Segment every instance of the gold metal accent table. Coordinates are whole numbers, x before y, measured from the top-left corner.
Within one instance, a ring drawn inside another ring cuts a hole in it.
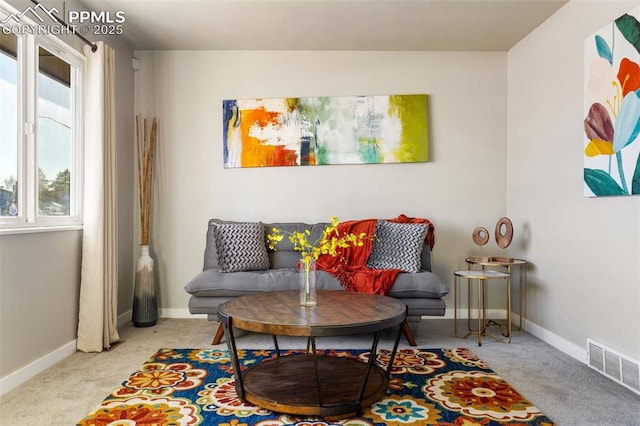
[[[355,416],[362,408],[369,406],[383,397],[387,391],[389,376],[407,314],[407,306],[390,297],[339,290],[317,292],[317,306],[310,307],[300,306],[298,290],[267,292],[233,298],[218,307],[218,318],[224,326],[231,359],[235,374],[236,390],[239,398],[269,410],[293,414],[338,418]],[[319,355],[316,350],[315,338],[325,336],[339,336],[372,332],[373,342],[368,363],[345,357]],[[277,357],[266,360],[243,371],[239,362],[233,328],[273,335]],[[376,364],[376,352],[381,331],[398,326],[395,343],[386,370]],[[307,352],[302,354],[280,356],[276,335],[307,337]]]
[[[483,259],[471,257],[467,257],[465,260],[468,265],[468,269],[472,269],[473,265],[481,266],[483,271],[487,267],[501,267],[506,268],[506,272],[512,276],[512,267],[519,267],[519,319],[518,330],[522,329],[523,318],[525,318],[526,312],[526,269],[527,261],[522,259],[499,257],[492,257],[487,259]]]
[[[502,343],[510,343],[512,334],[511,321],[511,297],[510,274],[491,270],[463,270],[454,272],[454,332],[455,336],[465,338],[472,334],[478,335],[478,345],[482,346],[482,336],[489,336]],[[493,320],[487,320],[486,315],[486,281],[493,279],[505,279],[507,286],[507,316],[506,333],[502,332],[502,325]],[[458,325],[457,310],[458,294],[457,287],[459,278],[467,279],[467,326],[468,332],[464,335],[459,335],[457,327]],[[473,279],[477,280],[477,329],[473,330],[471,327],[471,282]],[[487,327],[493,325],[498,326],[503,337],[508,339],[506,341],[495,335],[487,332]]]

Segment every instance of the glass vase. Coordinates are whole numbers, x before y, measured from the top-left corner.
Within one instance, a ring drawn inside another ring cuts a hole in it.
[[[301,259],[298,263],[300,291],[300,305],[305,306],[314,306],[317,304],[316,297],[316,262],[313,258],[307,261]]]

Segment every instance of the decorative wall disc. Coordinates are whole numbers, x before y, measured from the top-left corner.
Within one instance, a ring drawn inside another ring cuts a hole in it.
[[[489,234],[487,229],[483,227],[476,227],[473,232],[473,236],[472,236],[474,243],[481,246],[486,244],[488,242],[489,238]]]
[[[496,225],[495,232],[495,236],[496,242],[499,247],[504,249],[509,246],[512,240],[513,236],[513,226],[511,221],[507,217],[503,217],[498,220]],[[502,231],[504,227],[504,232]]]

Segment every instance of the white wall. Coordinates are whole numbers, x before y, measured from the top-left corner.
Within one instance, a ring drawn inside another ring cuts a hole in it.
[[[506,213],[506,53],[325,52],[147,51],[136,53],[142,60],[142,71],[136,74],[136,103],[141,110],[155,110],[160,123],[151,245],[158,267],[160,305],[165,315],[186,312],[188,296],[183,287],[201,268],[208,218],[216,217],[230,220],[299,221],[326,221],[332,214],[344,219],[396,217],[399,213],[432,219],[436,230],[436,243],[433,255],[435,272],[450,284],[453,270],[463,267],[465,255],[481,252],[472,244],[471,233],[475,226],[493,227],[497,219]],[[264,97],[326,96],[405,93],[429,93],[430,162],[412,164],[224,169],[222,161],[222,100]]]
[[[0,236],[0,377],[4,377],[33,361],[50,353],[75,339],[78,316],[79,287],[82,231],[70,231],[68,232],[50,232]]]
[[[517,254],[531,261],[534,265],[529,275],[528,320],[582,348],[586,348],[586,337],[592,337],[640,360],[640,197],[583,198],[584,40],[622,14],[637,6],[637,2],[596,2],[572,1],[511,50],[508,55],[508,89],[507,212],[512,219],[526,228],[530,237],[527,244],[516,246]]]

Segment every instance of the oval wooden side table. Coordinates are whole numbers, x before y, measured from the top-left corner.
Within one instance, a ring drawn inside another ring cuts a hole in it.
[[[489,336],[502,343],[510,343],[512,335],[511,318],[511,295],[510,274],[491,270],[462,270],[454,272],[454,333],[456,337],[465,338],[473,334],[477,335],[478,341],[478,345],[482,346],[482,336]],[[486,285],[488,280],[505,280],[507,288],[507,317],[506,324],[502,325],[495,321],[487,319],[486,314]],[[458,334],[458,279],[463,279],[467,281],[467,333],[463,335]],[[477,281],[477,328],[472,330],[471,323],[471,289],[473,280]],[[500,333],[507,341],[498,336],[487,331],[488,327],[494,325],[499,327]],[[502,332],[502,327],[506,328],[507,332]]]

